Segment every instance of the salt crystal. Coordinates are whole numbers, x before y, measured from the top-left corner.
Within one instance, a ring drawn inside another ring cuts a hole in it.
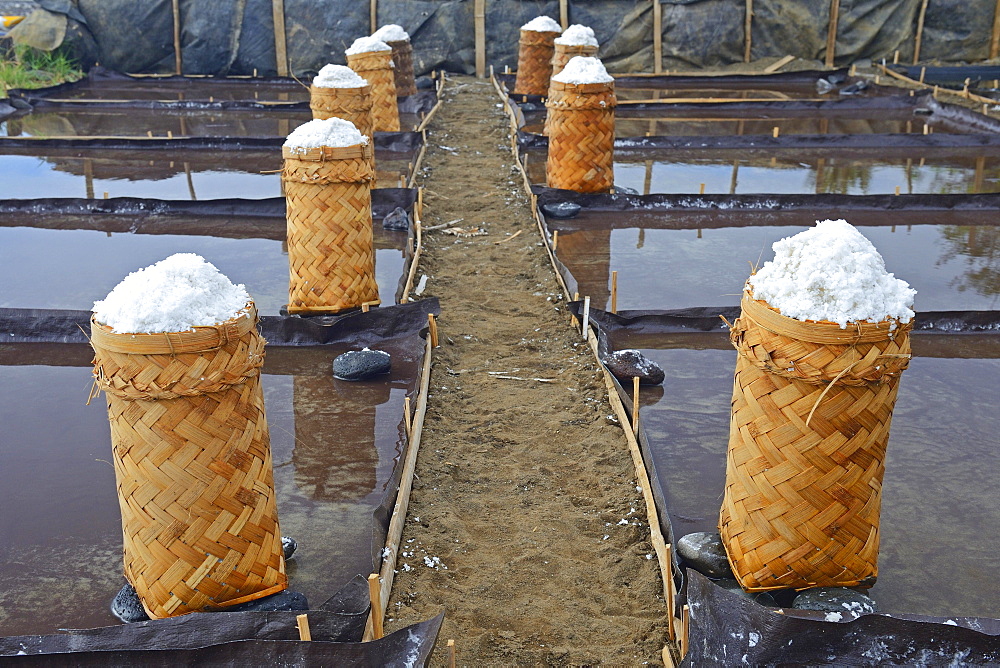
[[[382,51],[391,51],[391,47],[375,36],[369,36],[356,39],[349,48],[345,51],[346,55],[354,55],[364,53]]]
[[[589,46],[598,47],[599,45],[594,32],[592,28],[579,24],[573,24],[566,29],[559,37],[554,40],[554,44],[574,46]]]
[[[93,308],[96,321],[107,326],[117,333],[156,333],[190,331],[196,326],[210,326],[230,320],[246,310],[250,298],[243,284],[235,285],[213,265],[200,256],[192,253],[178,253],[147,267],[129,274],[102,300],[95,302]]]
[[[368,82],[357,74],[351,68],[341,65],[329,64],[322,67],[312,82],[312,86],[327,88],[357,88],[365,86]]]
[[[576,56],[570,60],[560,73],[552,77],[553,81],[568,84],[605,83],[615,81],[607,72],[603,64],[599,59],[594,57]]]
[[[521,30],[539,32],[556,32],[561,33],[562,31],[560,24],[548,16],[538,16],[527,23],[521,26]]]
[[[283,146],[303,153],[310,148],[323,147],[345,147],[368,143],[367,137],[363,136],[354,124],[349,121],[337,118],[332,118],[323,120],[316,119],[299,126],[288,135]]]
[[[370,36],[387,43],[409,40],[409,35],[401,26],[394,24],[388,24],[380,28]]]
[[[868,239],[845,220],[826,220],[803,232],[775,242],[772,247],[776,255],[747,280],[754,298],[765,301],[785,315],[794,319],[835,322],[844,330],[849,322],[877,322],[892,320],[907,323],[913,318],[913,299],[916,292],[906,283],[885,270],[884,260]]]

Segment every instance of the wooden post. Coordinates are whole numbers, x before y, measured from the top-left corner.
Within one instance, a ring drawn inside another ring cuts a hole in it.
[[[668,613],[668,636],[671,641],[676,641],[676,632],[674,626],[675,602],[674,582],[672,576],[672,544],[665,544],[666,560],[670,570],[667,576],[668,580],[665,584]]]
[[[406,396],[404,399],[404,426],[408,441],[412,438],[411,404],[410,396]]]
[[[554,253],[557,250],[559,234],[559,230],[554,230],[552,235],[552,239],[551,248]]]
[[[1000,0],[998,0],[995,9],[992,31],[990,50],[990,59],[996,59],[1000,53]]]
[[[639,428],[639,390],[640,380],[638,376],[634,376],[633,379],[633,400],[632,423],[633,434],[638,436]]]
[[[922,43],[922,37],[928,0],[922,0],[918,16],[918,22],[916,30],[915,39],[913,64],[915,65],[919,62]]]
[[[307,614],[301,614],[296,616],[296,622],[300,641],[312,641],[311,632]]]
[[[283,77],[287,77],[289,73],[287,49],[284,14],[284,0],[272,0],[272,11],[274,30],[277,74]]]
[[[748,63],[751,62],[752,30],[753,4],[753,0],[746,0],[745,19],[744,27],[745,31],[745,45],[744,62]]]
[[[175,74],[182,75],[181,30],[179,0],[172,0],[173,26],[173,36],[175,55]]]
[[[568,8],[568,0],[559,0],[560,18],[560,24],[563,31],[568,27],[569,23]]]
[[[586,296],[584,299],[583,318],[582,325],[582,332],[584,340],[588,340],[589,321],[590,297]]]
[[[377,12],[377,0],[370,0],[370,32],[373,33],[378,29]]]
[[[772,134],[775,139],[779,137],[780,131],[779,126],[774,126],[773,129]]]
[[[653,4],[653,23],[654,73],[662,73],[662,6],[660,0],[652,0]]]
[[[704,183],[700,183],[699,189],[699,193],[700,195],[704,195],[705,194],[706,184]]]
[[[448,668],[456,668],[456,647],[454,638],[447,641],[447,657]]]
[[[485,0],[475,0],[474,7],[475,58],[476,78],[484,78],[486,71],[485,12]]]
[[[617,281],[618,271],[612,271],[611,280],[611,313],[617,313]]]
[[[438,347],[438,328],[434,314],[430,313],[428,315],[428,320],[429,334],[432,348]]]
[[[680,647],[682,659],[688,653],[689,633],[690,609],[688,604],[683,606],[682,627],[682,635],[680,641]]]
[[[825,63],[827,67],[833,67],[834,63],[836,44],[837,30],[839,18],[840,0],[831,0],[830,11],[830,20],[827,39],[826,58]]]
[[[383,613],[381,601],[381,590],[378,573],[373,573],[368,576],[368,581],[371,606],[371,616],[373,623],[373,639],[378,639],[382,638],[384,634],[383,625]]]

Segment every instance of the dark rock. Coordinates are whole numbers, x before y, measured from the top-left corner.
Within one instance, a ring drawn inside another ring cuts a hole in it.
[[[834,73],[829,75],[826,79],[830,84],[837,86],[841,85],[847,81],[847,75],[842,72]]]
[[[860,80],[853,84],[844,87],[840,89],[839,94],[842,96],[846,96],[859,95],[869,88],[870,84],[867,80]]]
[[[20,98],[16,97],[9,98],[9,103],[15,108],[21,110],[29,110],[33,107],[26,101]]]
[[[284,558],[286,560],[290,559],[294,554],[297,548],[297,541],[293,538],[286,536],[282,536],[281,540]]]
[[[877,612],[876,603],[869,597],[864,594],[853,589],[838,587],[816,588],[804,591],[797,596],[792,604],[793,608],[839,614],[841,619],[827,619],[831,621],[850,621],[866,614],[872,614]]]
[[[427,76],[422,76],[415,79],[416,88],[422,90],[429,90],[435,88],[435,81],[431,77]]]
[[[530,102],[524,102],[519,105],[523,113],[524,112],[542,111],[545,108],[543,104],[541,104]]]
[[[654,362],[650,360],[637,350],[631,349],[616,351],[604,357],[603,362],[611,373],[621,382],[631,385],[632,378],[640,377],[640,385],[658,385],[662,383],[665,377],[664,371]]]
[[[131,623],[143,621],[147,621],[150,619],[142,605],[136,590],[130,583],[126,582],[111,603],[111,610],[112,614],[124,623]]]
[[[546,215],[556,219],[566,219],[575,217],[581,210],[581,205],[571,202],[559,202],[557,203],[546,203],[541,206],[542,212]]]
[[[770,607],[778,607],[778,604],[772,595],[767,592],[749,592],[742,588],[737,580],[729,578],[712,581],[716,585],[740,595],[743,597],[762,605]]]
[[[614,194],[633,195],[638,195],[640,194],[638,190],[629,187],[616,185],[614,187]]]
[[[391,368],[391,359],[389,353],[382,351],[366,349],[359,351],[348,351],[338,356],[333,362],[333,375],[340,380],[355,381],[367,379],[377,375],[388,373]]]
[[[383,219],[382,223],[383,229],[394,230],[400,230],[405,231],[409,229],[410,223],[410,219],[406,211],[401,207],[396,207],[392,212]]]
[[[309,610],[308,603],[305,594],[289,590],[284,591],[252,601],[227,607],[220,611],[225,612],[241,612],[252,611],[256,612]]]
[[[677,542],[677,552],[687,565],[707,576],[713,578],[732,578],[733,574],[720,535],[713,532],[699,532],[686,535]]]

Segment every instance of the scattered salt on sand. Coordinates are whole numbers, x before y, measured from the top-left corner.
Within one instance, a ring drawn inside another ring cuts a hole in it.
[[[359,88],[365,86],[368,82],[357,74],[347,66],[332,64],[327,64],[320,70],[312,82],[312,86],[327,88]]]
[[[552,77],[553,81],[568,84],[608,83],[614,80],[607,72],[603,64],[599,59],[594,57],[576,56],[570,60],[560,73]]]
[[[561,36],[554,40],[554,44],[565,45],[589,46],[598,47],[599,45],[594,32],[592,28],[579,24],[573,24],[564,31]]]
[[[382,51],[391,51],[391,47],[375,36],[369,36],[356,39],[349,48],[345,51],[346,55],[352,55],[371,52]]]
[[[387,43],[409,40],[409,35],[401,26],[394,24],[389,24],[381,27],[370,36]]]
[[[305,152],[309,149],[323,146],[330,147],[345,147],[368,143],[367,137],[363,136],[354,124],[349,121],[337,118],[332,118],[323,120],[317,119],[307,122],[293,130],[287,137],[283,146],[290,149]]]
[[[178,253],[147,267],[129,274],[104,299],[94,303],[95,319],[118,333],[154,333],[187,331],[196,326],[209,326],[227,321],[244,311],[250,298],[243,284],[235,285],[213,265],[200,256],[192,253]]]
[[[838,323],[843,330],[849,322],[895,320],[906,323],[915,315],[912,309],[915,292],[908,284],[886,271],[883,259],[869,240],[845,220],[826,220],[803,232],[777,241],[772,246],[775,256],[747,280],[755,298],[766,302],[786,316],[801,320],[823,320]]]
[[[527,23],[521,26],[521,30],[540,32],[556,32],[561,33],[562,31],[560,24],[548,16],[538,16]]]

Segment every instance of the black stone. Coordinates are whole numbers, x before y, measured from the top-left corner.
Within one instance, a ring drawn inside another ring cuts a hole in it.
[[[297,548],[297,541],[293,538],[286,536],[282,536],[281,540],[284,558],[287,561],[293,556]]]
[[[284,591],[252,601],[227,607],[220,611],[225,612],[240,612],[253,611],[258,612],[281,611],[296,611],[309,609],[306,596],[302,593],[289,590]]]
[[[571,202],[559,202],[557,203],[546,203],[541,206],[542,212],[548,216],[557,219],[566,219],[575,217],[581,210],[581,205]]]
[[[416,88],[423,90],[433,89],[435,86],[435,81],[431,77],[427,76],[422,76],[415,79]]]
[[[396,207],[392,212],[383,219],[382,223],[383,229],[394,230],[401,230],[405,231],[409,229],[410,223],[410,219],[406,211],[401,207]]]
[[[869,88],[870,84],[867,80],[861,80],[853,84],[844,87],[840,89],[839,94],[842,96],[848,96],[860,94]]]
[[[530,102],[524,102],[519,105],[523,113],[524,112],[540,111],[545,108],[543,104],[541,104]]]
[[[143,621],[147,621],[150,619],[142,605],[136,590],[130,583],[126,582],[114,598],[111,604],[111,610],[112,614],[124,623],[131,623]]]
[[[341,380],[353,381],[364,380],[382,374],[388,373],[391,368],[391,359],[389,354],[383,351],[365,349],[360,351],[348,351],[335,358],[332,367],[334,376]]]
[[[799,594],[792,603],[793,608],[831,613],[840,613],[843,621],[850,621],[866,614],[872,614],[877,612],[876,602],[864,594],[853,589],[838,587],[808,589]]]
[[[767,592],[749,592],[742,588],[738,581],[732,578],[726,578],[713,581],[715,585],[738,594],[743,597],[762,605],[770,607],[778,607],[778,604],[772,595]]]
[[[712,532],[697,532],[682,537],[677,543],[677,552],[687,565],[707,576],[713,578],[734,578],[720,535]]]
[[[664,381],[665,375],[661,367],[637,350],[631,349],[616,351],[604,357],[603,362],[611,373],[622,383],[631,385],[633,377],[639,377],[641,385],[659,385]]]
[[[828,82],[834,85],[841,85],[847,81],[847,75],[842,72],[834,73],[829,75],[826,79]]]

